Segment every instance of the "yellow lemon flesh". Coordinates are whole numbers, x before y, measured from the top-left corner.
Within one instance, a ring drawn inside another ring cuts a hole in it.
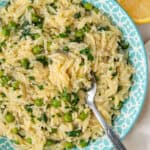
[[[150,0],[118,0],[118,1],[120,4],[128,13],[133,19],[136,23],[140,24],[145,23],[150,23]]]

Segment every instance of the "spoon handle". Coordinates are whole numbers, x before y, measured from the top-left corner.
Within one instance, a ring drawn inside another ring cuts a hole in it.
[[[116,150],[126,150],[125,146],[123,145],[120,139],[117,134],[113,131],[111,127],[108,126],[100,112],[98,111],[95,105],[96,104],[91,104],[90,107],[93,111],[93,112],[103,128],[106,134],[109,138],[113,144]]]

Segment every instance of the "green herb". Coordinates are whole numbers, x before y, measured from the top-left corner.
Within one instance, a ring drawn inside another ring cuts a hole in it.
[[[55,114],[59,117],[62,117],[62,114],[60,113]]]
[[[79,108],[76,106],[71,106],[70,112],[78,112]]]
[[[29,137],[25,139],[27,143],[32,144],[32,139]]]
[[[92,4],[88,3],[83,3],[84,8],[88,11],[92,10],[93,8]]]
[[[51,139],[47,139],[46,143],[45,143],[44,147],[49,147],[53,145],[58,143],[59,142]]]
[[[89,32],[90,30],[90,26],[88,24],[84,24],[86,25],[82,28],[84,32]]]
[[[20,62],[22,67],[26,69],[30,69],[30,61],[26,58],[22,59]]]
[[[9,36],[10,35],[10,31],[8,27],[9,26],[3,26],[1,32],[4,36]]]
[[[112,75],[114,77],[116,77],[118,73],[117,72],[113,72]]]
[[[43,113],[39,119],[37,120],[41,121],[45,121],[43,122],[47,123],[48,119],[47,115],[45,114],[47,113]]]
[[[42,55],[41,56],[37,56],[36,59],[38,61],[42,64],[43,64],[44,67],[48,66],[48,58],[46,56]]]
[[[72,122],[72,114],[70,113],[65,113],[64,116],[64,121],[67,122]]]
[[[42,85],[38,85],[39,90],[43,90],[44,88],[44,86]]]
[[[77,105],[79,101],[79,97],[77,93],[72,93],[72,97],[73,97],[71,100],[71,105]]]
[[[118,107],[112,107],[113,110],[119,110],[123,107],[123,103],[124,104],[121,100],[118,105],[116,106]]]
[[[64,46],[66,47],[63,47],[63,51],[68,52],[70,51],[68,50],[70,50],[68,46]]]
[[[69,36],[68,33],[60,33],[59,36],[61,38],[65,38]]]
[[[66,87],[61,94],[61,99],[66,100],[64,101],[69,101],[71,98],[71,94],[67,92],[67,91]]]
[[[7,60],[3,58],[1,59],[0,60],[0,65],[6,61]]]
[[[18,81],[14,81],[12,84],[13,89],[15,90],[19,89],[20,82]]]
[[[120,47],[124,50],[129,48],[129,43],[124,40],[120,40],[118,43]]]
[[[118,86],[117,91],[117,92],[121,91],[123,87],[122,86]]]
[[[83,121],[88,117],[88,113],[85,113],[83,110],[79,115],[79,119]]]
[[[73,41],[78,42],[84,41],[83,40],[85,35],[85,31],[82,29],[78,29],[80,30],[76,30],[75,33],[75,40]]]
[[[33,104],[27,104],[24,106],[25,110],[29,113],[32,113],[33,112],[32,108]]]
[[[34,40],[38,39],[39,37],[40,39],[40,35],[37,33],[33,34],[31,34],[31,38]]]
[[[52,106],[56,108],[61,107],[61,101],[56,99],[53,99],[52,102]]]
[[[79,137],[81,134],[82,130],[78,129],[76,130],[75,130],[68,132],[64,132],[70,137]]]
[[[110,27],[108,26],[104,26],[100,25],[97,29],[99,31],[109,31],[110,29]]]
[[[14,22],[10,22],[7,26],[10,31],[15,31],[17,28],[17,24]]]
[[[81,139],[80,142],[80,147],[83,148],[85,147],[90,143],[85,140]]]
[[[81,14],[82,13],[78,12],[74,14],[74,18],[77,19],[81,18]]]
[[[112,67],[109,67],[109,71],[112,71]]]
[[[35,77],[33,76],[29,76],[28,79],[31,80],[35,80]]]
[[[52,45],[51,41],[48,41],[47,44],[47,50],[50,51],[51,51],[51,43]]]
[[[42,28],[44,19],[36,14],[32,14],[32,22],[34,25],[40,27],[38,28]]]
[[[0,70],[0,79],[4,74],[4,70]]]
[[[70,150],[76,146],[71,142],[65,142],[64,144],[65,150]]]
[[[43,104],[43,99],[39,98],[34,100],[34,104],[39,107],[41,107]]]
[[[93,55],[91,53],[92,50],[90,48],[86,48],[81,50],[80,49],[80,54],[86,55],[89,61],[93,61],[94,59]]]
[[[0,43],[0,52],[2,52],[2,49],[5,45],[6,47],[6,45],[5,41],[4,41]]]
[[[64,32],[70,34],[71,32],[71,27],[70,26],[66,26],[65,29],[67,30]]]
[[[11,112],[7,112],[5,116],[5,119],[7,123],[11,123],[15,121],[15,118]]]
[[[22,96],[23,95],[18,95],[17,98],[21,98]]]
[[[0,83],[1,81],[2,86],[5,86],[9,85],[10,80],[11,82],[11,77],[7,75],[2,76],[0,79]]]
[[[56,133],[57,132],[57,128],[51,128],[51,133]]]
[[[112,101],[116,100],[115,99],[115,97],[112,97]]]
[[[7,95],[3,92],[0,92],[0,97],[5,98],[6,96]]]

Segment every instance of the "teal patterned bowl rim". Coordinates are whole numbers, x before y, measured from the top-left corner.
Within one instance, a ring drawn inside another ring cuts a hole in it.
[[[129,58],[131,63],[134,67],[136,72],[133,77],[133,81],[134,83],[130,91],[130,95],[123,107],[121,111],[121,113],[116,119],[114,123],[114,130],[117,132],[121,139],[125,139],[124,138],[130,131],[134,126],[138,118],[143,106],[146,96],[148,84],[148,63],[147,56],[142,39],[137,28],[130,17],[128,15],[120,6],[115,0],[85,0],[83,1],[89,2],[98,8],[111,19],[113,23],[117,25],[121,30],[123,33],[125,39],[130,43],[129,54]],[[88,147],[87,147],[83,150],[110,150],[113,148],[111,143],[105,134],[104,136],[98,139],[94,142],[91,142]],[[9,140],[5,137],[1,137],[3,138],[0,138],[0,150],[14,150],[13,146]],[[0,7],[5,6],[3,5],[7,4],[8,0],[0,0]]]

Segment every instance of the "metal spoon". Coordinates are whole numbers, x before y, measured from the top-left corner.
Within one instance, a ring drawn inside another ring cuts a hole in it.
[[[88,90],[87,95],[87,103],[88,105],[91,109],[95,115],[99,122],[103,128],[106,134],[113,144],[116,150],[126,150],[125,146],[122,143],[118,136],[106,122],[103,117],[102,115],[97,109],[94,102],[95,95],[96,93],[97,86],[94,76],[93,78],[92,87]]]

